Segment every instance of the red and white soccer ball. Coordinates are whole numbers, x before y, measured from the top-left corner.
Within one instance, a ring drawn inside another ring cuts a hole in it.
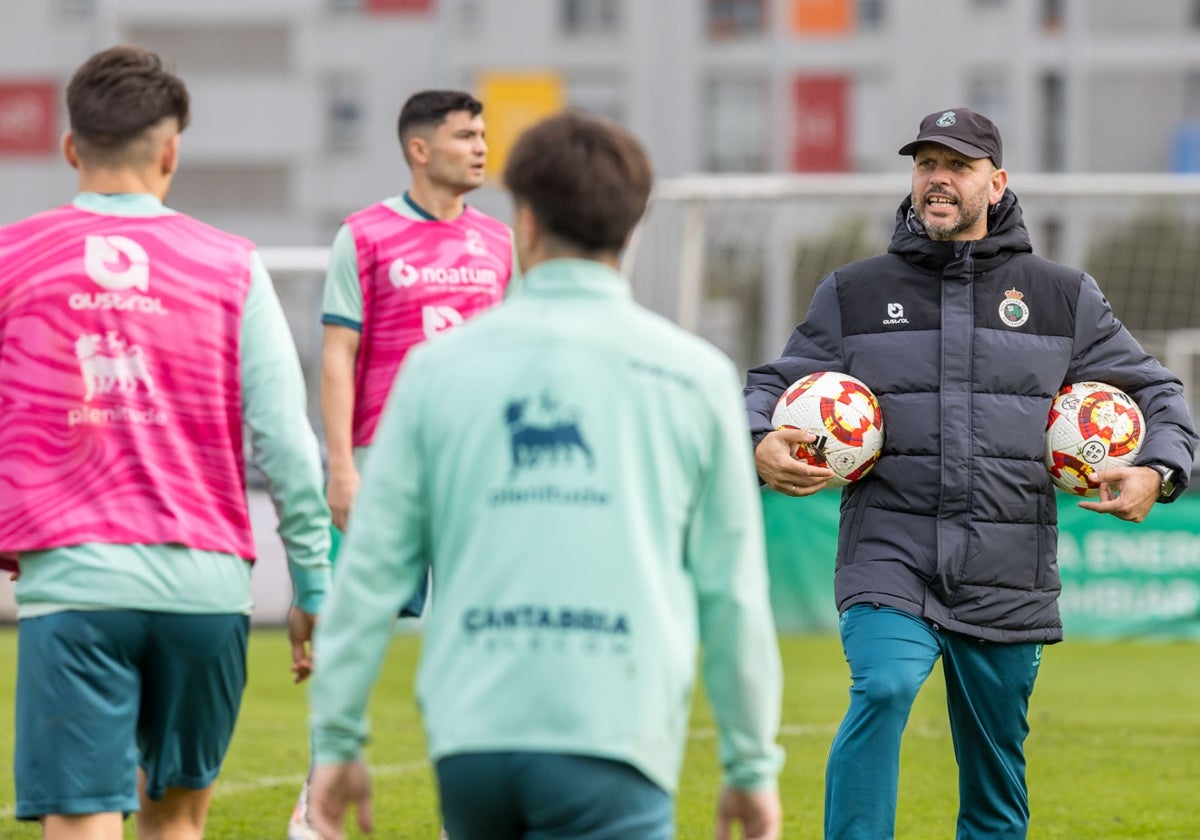
[[[869,472],[879,458],[884,435],[882,414],[877,398],[862,381],[846,374],[831,372],[817,372],[804,377],[791,385],[780,398],[773,413],[772,424],[777,428],[796,428],[806,430],[818,437],[813,443],[800,445],[793,454],[798,458],[816,466],[829,467],[836,475],[828,481],[828,486],[844,486],[861,478]]]
[[[1088,476],[1097,471],[1131,465],[1142,445],[1145,428],[1144,417],[1135,402],[1120,389],[1100,382],[1081,382],[1064,386],[1053,401],[1047,423],[1044,461],[1054,483],[1065,491],[1082,496],[1096,496],[1099,491],[1088,484]]]

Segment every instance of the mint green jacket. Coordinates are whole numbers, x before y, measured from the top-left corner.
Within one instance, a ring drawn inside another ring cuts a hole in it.
[[[678,785],[699,647],[706,686],[718,723],[720,756],[727,783],[748,790],[774,785],[783,758],[775,740],[780,716],[781,671],[768,594],[760,500],[751,457],[739,379],[730,360],[706,343],[635,304],[623,277],[593,260],[554,260],[527,273],[522,291],[504,305],[415,349],[400,372],[370,453],[316,644],[317,665],[311,693],[316,760],[326,764],[356,757],[367,737],[364,711],[397,615],[431,563],[435,585],[416,688],[432,757],[503,750],[550,751],[627,761],[668,792]]]

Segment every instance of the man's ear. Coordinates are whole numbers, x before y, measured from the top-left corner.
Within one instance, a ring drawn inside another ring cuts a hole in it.
[[[1006,169],[998,168],[991,174],[991,188],[989,194],[989,204],[994,205],[998,204],[1006,191],[1008,178]]]
[[[66,160],[71,167],[77,170],[79,169],[79,157],[75,145],[72,131],[68,129],[63,134],[60,143],[62,152]]]
[[[163,145],[160,154],[160,167],[162,175],[167,176],[171,176],[176,172],[179,162],[179,147],[181,136],[179,133],[174,133]]]
[[[515,206],[514,235],[521,239],[527,250],[531,250],[538,245],[541,239],[540,225],[530,205],[523,203],[519,203]]]
[[[406,156],[411,165],[424,165],[428,163],[429,159],[429,144],[426,138],[418,134],[413,134],[409,139],[405,147]]]

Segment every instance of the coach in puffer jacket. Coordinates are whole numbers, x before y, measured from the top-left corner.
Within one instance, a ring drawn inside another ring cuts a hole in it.
[[[1179,380],[1148,354],[1119,322],[1092,277],[1033,255],[1017,196],[1007,188],[999,132],[990,120],[965,108],[926,116],[917,139],[900,150],[914,156],[913,192],[900,206],[888,254],[838,268],[818,286],[805,322],[796,328],[779,359],[749,372],[746,396],[760,477],[778,491],[802,496],[821,488],[832,473],[789,457],[788,447],[815,438],[797,430],[773,431],[771,416],[779,396],[792,382],[814,371],[835,370],[860,378],[879,398],[885,424],[884,452],[871,473],[843,491],[835,586],[845,652],[852,671],[851,705],[831,751],[827,778],[826,837],[879,839],[892,836],[900,735],[917,691],[939,656],[943,658],[952,724],[963,782],[958,838],[1024,837],[1028,814],[1023,755],[1027,706],[1043,643],[1061,641],[1055,491],[1042,461],[1047,414],[1056,392],[1066,383],[1096,379],[1125,390],[1143,409],[1147,430],[1137,466],[1102,474],[1102,497],[1082,506],[1139,522],[1156,500],[1171,501],[1185,489],[1197,441]]]

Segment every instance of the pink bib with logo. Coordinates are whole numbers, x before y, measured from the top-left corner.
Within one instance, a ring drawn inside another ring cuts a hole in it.
[[[254,559],[254,547],[245,495],[239,354],[242,314],[249,286],[251,243],[179,214],[150,217],[105,216],[67,205],[0,230],[0,474],[0,553],[40,550],[91,542],[119,544],[174,543]]]
[[[469,207],[455,220],[445,221],[408,219],[381,203],[349,216],[346,221],[355,239],[363,301],[362,337],[357,361],[353,443],[358,446],[370,444],[389,391],[407,352],[415,345],[465,321],[502,300],[512,272],[512,242],[508,226]]]

